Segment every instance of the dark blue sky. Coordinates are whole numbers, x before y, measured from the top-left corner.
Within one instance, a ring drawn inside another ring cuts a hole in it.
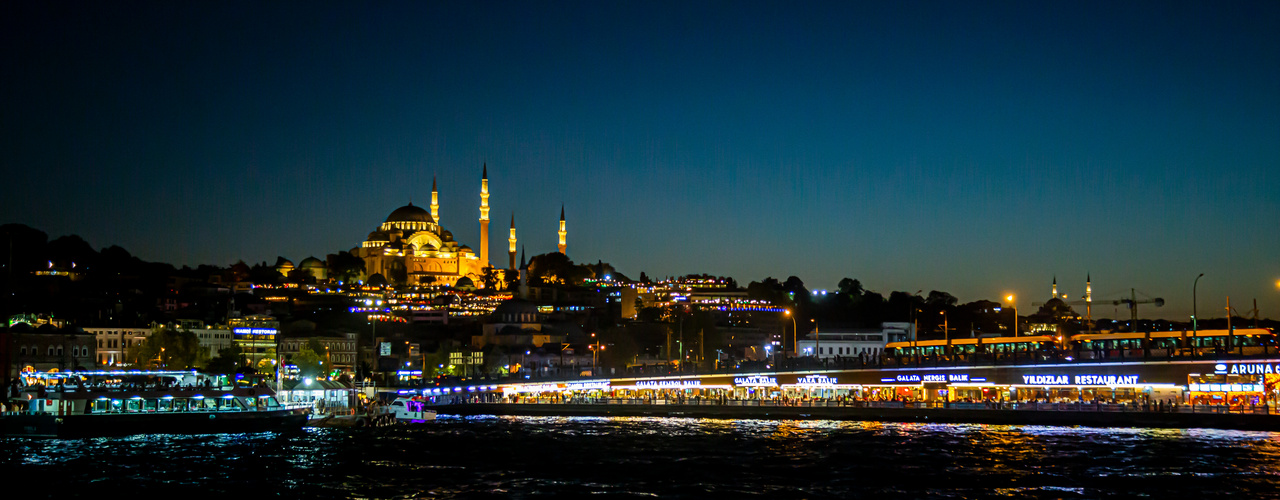
[[[845,275],[876,291],[945,289],[966,301],[1017,293],[1021,308],[1046,298],[1053,275],[1074,298],[1091,272],[1097,297],[1111,298],[1131,288],[1170,300],[1158,317],[1189,314],[1192,281],[1199,272],[1201,317],[1220,316],[1227,294],[1242,312],[1255,297],[1264,316],[1280,317],[1280,202],[1280,3],[1186,3],[1158,2],[877,3],[588,3],[376,2],[362,5],[267,2],[202,4],[186,2],[6,5],[4,13],[2,160],[6,192],[0,199],[0,219],[32,225],[54,236],[77,232],[97,248],[117,243],[146,259],[188,264],[303,258],[355,247],[389,212],[408,201],[428,205],[432,175],[439,176],[443,223],[464,243],[478,248],[478,181],[481,163],[488,163],[492,196],[491,262],[505,263],[505,225],[514,210],[520,239],[533,254],[554,250],[559,206],[567,207],[570,258],[610,261],[632,277],[707,272],[747,281],[797,274],[812,288],[832,288]]]

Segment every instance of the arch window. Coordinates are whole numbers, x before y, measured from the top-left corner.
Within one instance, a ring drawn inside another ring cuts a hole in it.
[[[61,357],[64,353],[64,350],[62,346],[58,346],[57,349],[57,356]]]
[[[79,347],[80,346],[73,346],[72,353],[73,357],[78,357],[80,352]]]
[[[20,356],[21,356],[25,357],[27,353],[27,349],[25,345],[24,346],[20,346]]]
[[[54,347],[52,346],[48,346],[47,351],[47,356],[53,356],[54,354]]]

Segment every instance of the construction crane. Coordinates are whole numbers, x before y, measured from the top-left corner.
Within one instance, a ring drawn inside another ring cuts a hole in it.
[[[1064,303],[1070,306],[1078,306],[1082,305],[1086,307],[1086,314],[1088,329],[1092,331],[1093,324],[1091,311],[1093,304],[1103,304],[1109,302],[1114,306],[1118,306],[1124,304],[1129,308],[1131,315],[1131,321],[1130,326],[1132,329],[1138,318],[1138,305],[1143,304],[1153,304],[1157,307],[1162,307],[1165,303],[1164,298],[1153,298],[1147,297],[1141,300],[1137,298],[1136,289],[1131,288],[1131,294],[1129,298],[1124,298],[1118,299],[1093,301],[1091,295],[1091,289],[1087,290],[1085,299],[1070,301],[1063,300]],[[1042,306],[1044,302],[1033,302],[1032,306]]]

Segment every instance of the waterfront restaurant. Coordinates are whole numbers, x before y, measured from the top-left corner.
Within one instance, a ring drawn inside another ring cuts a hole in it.
[[[506,385],[500,387],[505,395],[519,394],[537,400],[567,402],[582,397],[656,401],[722,399],[733,402],[759,400],[849,400],[941,402],[1105,402],[1132,403],[1157,402],[1189,404],[1276,405],[1280,378],[1280,359],[1250,360],[1200,360],[1092,362],[1063,364],[996,365],[961,367],[929,367],[694,375]]]

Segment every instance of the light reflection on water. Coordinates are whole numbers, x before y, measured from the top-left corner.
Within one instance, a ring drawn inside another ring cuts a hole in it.
[[[445,417],[424,424],[376,429],[306,429],[289,433],[172,436],[154,435],[73,440],[4,439],[0,454],[0,467],[16,476],[55,477],[67,488],[198,489],[200,493],[242,495],[244,491],[312,498],[399,498],[546,497],[589,494],[697,498],[720,496],[807,498],[874,496],[878,498],[1045,498],[1147,495],[1176,498],[1238,494],[1250,497],[1274,496],[1280,484],[1280,434],[1240,431],[889,423],[809,420],[738,420],[643,417],[480,417]]]

